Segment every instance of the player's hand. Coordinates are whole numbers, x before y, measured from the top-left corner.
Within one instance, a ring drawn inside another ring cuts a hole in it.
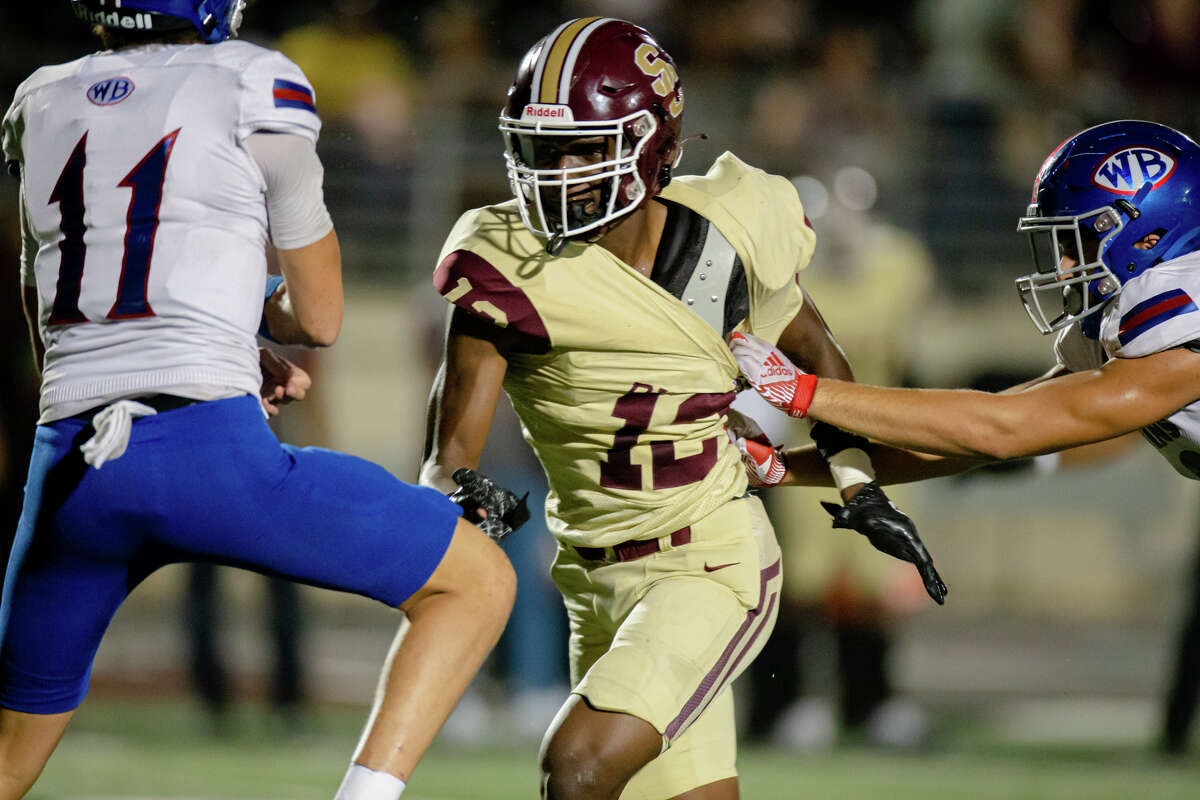
[[[734,437],[733,442],[741,454],[750,486],[754,488],[768,488],[778,485],[787,474],[787,466],[782,454],[782,446],[775,447],[739,437]]]
[[[755,335],[736,332],[730,336],[730,348],[741,371],[751,385],[768,403],[793,417],[801,418],[806,415],[816,387],[817,377],[804,372],[797,367],[776,347]]]
[[[750,485],[755,488],[768,488],[776,485],[786,476],[786,464],[782,456],[782,446],[773,446],[769,439],[754,420],[733,409],[728,409],[726,423],[726,433],[741,455]]]
[[[304,399],[313,382],[310,375],[303,369],[269,349],[259,347],[260,359],[260,366],[263,379],[260,395],[262,406],[270,417],[278,414],[281,406],[291,402]]]
[[[451,475],[460,488],[449,495],[450,499],[464,509],[464,518],[473,523],[492,539],[497,542],[524,524],[531,517],[526,503],[527,493],[519,498],[512,492],[500,486],[483,474],[468,468],[460,468]]]
[[[893,504],[878,485],[872,482],[864,485],[843,507],[823,500],[822,505],[833,517],[833,527],[852,529],[866,536],[873,546],[882,552],[915,565],[931,598],[940,605],[944,603],[947,588],[934,566],[932,559],[922,542],[911,519]]]

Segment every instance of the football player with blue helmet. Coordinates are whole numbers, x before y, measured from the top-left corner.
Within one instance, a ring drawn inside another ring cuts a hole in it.
[[[133,32],[145,36],[151,36],[191,29],[197,30],[205,43],[214,44],[236,36],[246,4],[244,0],[71,0],[74,12],[78,19],[115,31]]]
[[[881,481],[900,482],[960,471],[987,461],[1045,454],[1118,437],[1138,429],[1183,477],[1200,480],[1200,223],[1200,148],[1190,137],[1161,124],[1123,119],[1098,125],[1072,136],[1049,155],[1036,177],[1030,207],[1017,226],[1033,244],[1034,270],[1016,280],[1020,296],[1033,323],[1043,333],[1055,332],[1056,366],[1040,378],[996,394],[962,390],[897,389],[865,386],[803,374],[766,343],[742,335],[730,344],[744,374],[771,403],[796,415],[805,414],[904,450],[877,447],[872,451]],[[797,449],[782,455],[790,469],[782,484],[827,484],[811,456]]]
[[[378,465],[330,450],[281,445],[265,422],[282,404],[303,398],[311,380],[302,370],[257,345],[256,334],[282,344],[331,346],[343,321],[341,256],[322,190],[323,169],[315,149],[321,125],[314,90],[301,69],[279,52],[235,40],[242,0],[75,0],[75,14],[98,28],[105,49],[66,64],[41,67],[20,85],[0,128],[4,159],[21,184],[23,302],[41,375],[40,414],[19,523],[5,575],[0,612],[0,800],[18,799],[32,786],[86,693],[93,659],[109,620],[133,588],[165,563],[201,561],[232,565],[375,599],[406,612],[408,621],[388,659],[377,703],[335,800],[393,800],[503,629],[515,595],[515,575],[498,545],[462,515],[484,522],[495,538],[520,524],[520,499],[478,475],[466,475],[456,496],[402,482]],[[283,276],[267,276],[267,248],[273,247]]]

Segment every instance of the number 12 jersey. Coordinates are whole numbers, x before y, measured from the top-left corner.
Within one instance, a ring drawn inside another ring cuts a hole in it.
[[[524,228],[514,201],[466,212],[444,244],[433,284],[448,302],[483,320],[523,334],[537,352],[510,353],[504,386],[549,480],[547,516],[551,533],[569,545],[608,546],[630,539],[654,539],[699,520],[746,490],[746,480],[740,457],[722,429],[739,371],[722,335],[696,310],[709,302],[709,288],[683,300],[595,244],[570,241],[558,256],[547,255],[543,242]],[[673,178],[660,197],[704,218],[717,229],[744,269],[748,305],[736,326],[774,342],[804,303],[796,272],[807,266],[815,241],[794,188],[787,180],[748,166],[728,152],[704,175]],[[695,270],[717,282],[711,259],[701,252]]]

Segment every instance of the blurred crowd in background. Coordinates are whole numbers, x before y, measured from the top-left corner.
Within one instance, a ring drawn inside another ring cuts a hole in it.
[[[1025,242],[1014,232],[1039,165],[1057,144],[1085,126],[1116,118],[1149,118],[1193,135],[1200,132],[1200,4],[1191,0],[904,0],[868,5],[822,0],[638,0],[537,2],[328,0],[250,0],[241,37],[281,50],[303,68],[316,90],[328,203],[342,240],[348,294],[346,331],[335,348],[312,359],[320,405],[285,435],[297,444],[324,444],[373,458],[411,481],[419,455],[424,401],[439,354],[444,306],[428,284],[443,238],[462,210],[508,198],[496,118],[521,53],[565,18],[595,14],[625,18],[645,26],[675,58],[686,95],[682,173],[702,172],[723,150],[794,181],[818,236],[817,254],[803,280],[864,382],[997,388],[1040,373],[1051,365],[1050,344],[1029,327],[1011,282],[1030,268]],[[891,496],[915,518],[952,591],[945,609],[928,610],[916,576],[844,532],[831,532],[812,491],[788,490],[770,498],[786,555],[789,602],[769,652],[746,684],[749,733],[797,748],[831,745],[846,730],[881,744],[922,745],[934,735],[927,708],[1002,695],[1158,699],[1167,693],[1174,660],[1172,637],[1192,597],[1188,564],[1196,543],[1197,493],[1148,451],[1054,474],[1018,469],[895,489]],[[533,523],[506,543],[522,578],[517,610],[487,685],[464,703],[458,731],[485,730],[497,697],[517,698],[519,729],[538,732],[562,697],[564,628],[556,594],[544,575],[552,544]],[[36,408],[36,388],[17,293],[17,194],[14,180],[0,198],[0,254],[13,268],[1,294],[0,505],[5,530],[13,529]],[[6,7],[0,33],[0,95],[6,104],[17,84],[38,65],[72,60],[95,46],[63,1]],[[539,470],[504,411],[483,467],[507,483],[544,494]],[[338,658],[308,651],[287,679],[289,712],[307,696],[330,697]],[[172,620],[160,598],[185,594],[189,582],[175,573],[144,592],[156,600],[118,616]],[[345,627],[356,617],[314,590],[305,617]],[[106,642],[96,669],[98,686],[121,673],[120,637]],[[170,672],[188,661],[160,646],[135,651]],[[1134,713],[1147,740],[1161,734],[1158,705]],[[799,442],[805,430],[768,418],[763,425],[777,438]],[[211,647],[212,621],[202,615],[200,647]],[[365,699],[370,685],[347,691]]]

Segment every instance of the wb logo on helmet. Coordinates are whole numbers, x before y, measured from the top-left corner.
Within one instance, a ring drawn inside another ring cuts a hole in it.
[[[1176,166],[1175,159],[1160,150],[1143,147],[1134,147],[1121,150],[1108,156],[1094,171],[1092,181],[1097,187],[1110,192],[1123,195],[1133,195],[1148,182],[1157,188],[1169,179]]]

